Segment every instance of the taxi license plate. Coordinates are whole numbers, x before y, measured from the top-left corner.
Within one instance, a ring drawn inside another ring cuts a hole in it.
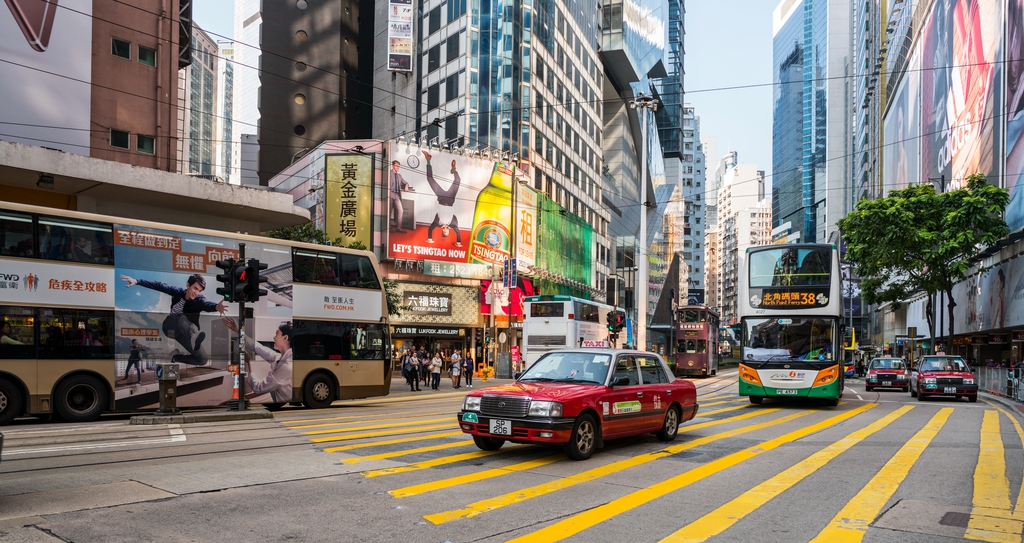
[[[512,435],[512,426],[510,420],[494,419],[489,420],[489,430],[491,434],[498,435]]]
[[[777,394],[782,395],[796,395],[798,394],[798,390],[794,389],[777,389]]]
[[[891,381],[883,381],[880,386],[887,387],[893,386]]]
[[[949,394],[955,394],[957,391],[956,387],[944,387],[944,393]]]

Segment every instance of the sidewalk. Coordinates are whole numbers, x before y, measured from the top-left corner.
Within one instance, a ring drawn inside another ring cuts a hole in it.
[[[515,382],[515,379],[500,379],[490,378],[485,382],[480,378],[474,377],[472,389],[463,382],[461,388],[457,389],[453,389],[451,383],[451,379],[443,376],[440,383],[439,391],[434,391],[427,385],[420,384],[420,391],[410,391],[409,386],[403,377],[399,376],[393,376],[389,397],[416,398],[429,398],[440,393],[454,393],[465,394],[472,391],[487,387]]]

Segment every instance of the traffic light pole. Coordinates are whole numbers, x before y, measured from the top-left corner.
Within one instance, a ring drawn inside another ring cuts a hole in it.
[[[238,329],[238,370],[237,374],[239,394],[237,402],[233,407],[234,410],[242,411],[247,409],[247,403],[245,393],[245,386],[247,374],[245,363],[245,331],[246,301],[245,297],[241,297],[238,301],[239,306]],[[245,266],[245,243],[239,243],[239,265]]]

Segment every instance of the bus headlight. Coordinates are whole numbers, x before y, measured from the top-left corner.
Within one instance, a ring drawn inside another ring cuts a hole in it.
[[[562,414],[562,405],[560,402],[542,401],[531,401],[528,413],[528,416],[547,417],[560,417]]]
[[[838,378],[839,368],[838,366],[833,366],[819,371],[816,376],[812,386],[816,387],[825,385],[834,381]]]
[[[477,396],[467,396],[464,400],[463,410],[468,411],[479,411],[480,409],[481,397]]]
[[[763,386],[756,371],[748,366],[740,364],[739,369],[739,379],[751,384],[759,386]]]

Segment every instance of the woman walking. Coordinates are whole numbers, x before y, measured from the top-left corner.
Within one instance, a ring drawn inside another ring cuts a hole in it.
[[[439,386],[441,370],[443,366],[443,363],[440,352],[436,352],[435,355],[431,361],[429,367],[431,375],[431,388],[435,390],[439,390]]]

